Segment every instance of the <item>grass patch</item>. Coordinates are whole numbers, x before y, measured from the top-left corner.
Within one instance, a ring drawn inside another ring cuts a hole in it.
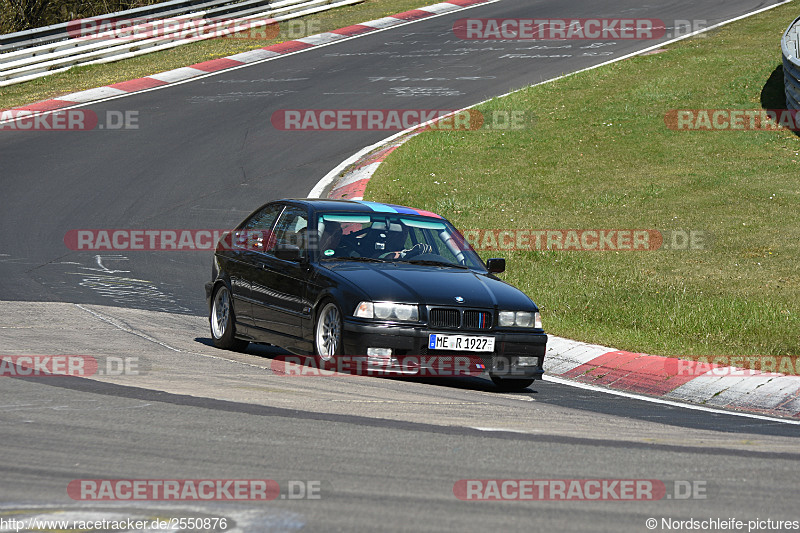
[[[347,6],[281,23],[281,34],[274,40],[252,40],[223,38],[206,40],[109,64],[80,66],[64,72],[9,86],[0,89],[0,109],[8,109],[70,93],[146,76],[262,47],[375,19],[432,4],[432,0],[365,0],[365,2],[351,6]],[[310,32],[300,33],[301,25],[301,20]]]
[[[779,43],[783,31],[796,16],[795,6],[789,4],[723,27],[709,35],[670,45],[665,53],[640,56],[543,85],[528,88],[478,108],[485,113],[497,108],[522,110],[537,117],[534,128],[503,132],[428,131],[414,138],[392,154],[369,183],[366,196],[372,200],[411,205],[441,213],[462,229],[651,228],[661,230],[702,230],[714,238],[710,250],[628,252],[536,251],[480,252],[483,257],[505,256],[510,269],[502,277],[527,292],[541,308],[546,330],[556,335],[661,355],[800,355],[800,181],[800,139],[790,131],[670,131],[663,120],[669,109],[755,109],[784,107]]]

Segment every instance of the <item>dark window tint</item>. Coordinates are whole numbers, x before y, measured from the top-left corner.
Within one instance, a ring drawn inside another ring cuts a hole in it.
[[[271,247],[270,231],[276,219],[285,206],[282,204],[271,204],[266,206],[244,223],[241,230],[237,233],[235,242],[240,246],[252,251],[265,251]]]
[[[287,207],[282,214],[277,223],[274,230],[275,240],[275,248],[283,248],[290,245],[298,246],[305,255],[307,240],[308,219],[306,209],[294,207]]]

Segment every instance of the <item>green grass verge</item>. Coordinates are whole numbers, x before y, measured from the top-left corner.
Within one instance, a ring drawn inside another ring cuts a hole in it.
[[[523,110],[538,117],[534,127],[522,131],[492,132],[428,131],[414,138],[392,154],[369,183],[366,195],[371,200],[411,205],[444,214],[462,229],[651,228],[661,230],[702,230],[714,237],[710,250],[626,252],[552,251],[480,251],[482,257],[505,256],[509,269],[503,278],[524,290],[541,308],[546,330],[556,335],[660,355],[800,355],[800,181],[800,139],[790,131],[670,131],[663,118],[670,109],[755,109],[784,107],[779,43],[783,31],[796,16],[796,6],[789,4],[723,27],[709,35],[670,45],[665,53],[637,57],[521,91],[478,108],[485,113],[495,109]]]
[[[302,21],[312,34],[319,33],[391,15],[435,3],[433,0],[366,0],[362,3],[287,21],[280,24],[281,34],[274,40],[250,40],[225,38],[202,41],[109,64],[81,66],[66,71],[15,85],[0,88],[0,109],[7,109],[73,92],[89,89],[145,76],[282,42],[307,36],[300,31]]]

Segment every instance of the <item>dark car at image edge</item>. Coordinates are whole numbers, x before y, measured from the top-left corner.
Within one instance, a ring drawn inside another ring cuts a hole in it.
[[[434,213],[408,207],[363,201],[306,199],[286,199],[264,204],[219,241],[213,257],[212,280],[205,285],[213,344],[224,349],[243,350],[250,342],[274,344],[296,354],[310,354],[321,367],[344,360],[364,362],[370,368],[423,376],[428,360],[448,357],[466,363],[449,367],[452,375],[473,375],[486,372],[501,390],[523,389],[542,376],[547,337],[542,328],[538,308],[525,293],[494,276],[505,270],[505,259],[488,259],[485,265],[462,235],[444,218]]]

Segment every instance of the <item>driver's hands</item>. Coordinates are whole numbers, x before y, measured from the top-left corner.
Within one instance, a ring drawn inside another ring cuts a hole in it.
[[[407,250],[403,250],[398,253],[399,257],[414,256],[432,252],[432,246],[426,243],[417,243],[411,248]]]
[[[433,249],[432,246],[426,243],[417,243],[409,249],[405,249],[400,251],[393,252],[389,252],[381,256],[381,258],[386,258],[401,259],[407,257],[419,255],[427,253],[431,253]]]

